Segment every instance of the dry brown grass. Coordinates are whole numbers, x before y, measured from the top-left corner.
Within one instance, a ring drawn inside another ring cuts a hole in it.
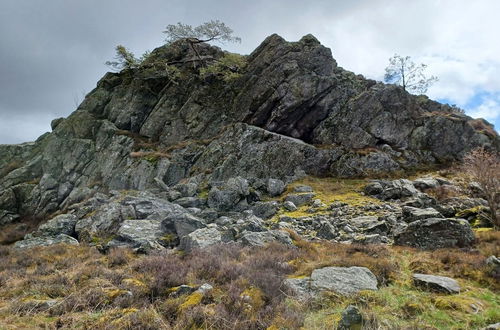
[[[492,311],[495,301],[490,292],[499,292],[498,282],[484,262],[487,255],[499,253],[500,232],[479,232],[477,251],[441,250],[430,252],[406,248],[371,245],[351,245],[304,241],[295,232],[290,232],[295,247],[272,244],[265,247],[248,248],[233,244],[217,246],[188,254],[162,253],[146,256],[138,256],[125,249],[113,249],[105,255],[90,247],[61,245],[24,251],[14,250],[10,247],[0,247],[0,323],[19,328],[37,328],[40,323],[50,327],[113,329],[182,329],[193,328],[216,329],[264,329],[268,327],[295,329],[308,325],[329,324],[331,312],[336,318],[347,303],[359,303],[371,323],[383,325],[392,314],[407,315],[402,320],[407,324],[414,318],[431,318],[434,314],[424,315],[431,308],[445,314],[448,321],[457,316],[477,325],[484,321],[472,320],[464,302],[478,300]],[[313,269],[326,266],[365,266],[378,276],[380,291],[348,298],[328,294],[316,302],[300,303],[283,294],[282,282],[286,277],[309,276]],[[468,296],[444,301],[420,292],[411,285],[411,273],[416,271],[454,277],[467,288]],[[176,286],[183,284],[195,287],[208,282],[215,288],[206,295],[192,294],[172,296]],[[491,311],[482,319],[489,320],[496,316]],[[52,300],[56,302],[48,308],[45,302]],[[335,310],[321,315],[332,306]],[[458,312],[453,306],[461,307]]]

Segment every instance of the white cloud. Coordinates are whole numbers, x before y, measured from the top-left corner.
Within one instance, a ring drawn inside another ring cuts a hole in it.
[[[475,108],[471,110],[469,114],[473,117],[478,118],[483,118],[487,120],[492,120],[492,121],[500,117],[500,102],[497,101],[492,99],[488,99]]]

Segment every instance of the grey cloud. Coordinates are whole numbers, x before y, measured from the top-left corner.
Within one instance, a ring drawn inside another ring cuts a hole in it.
[[[89,92],[108,69],[103,63],[113,57],[115,44],[123,44],[137,53],[160,46],[163,40],[162,31],[167,24],[182,22],[196,25],[211,19],[222,19],[244,40],[240,45],[223,45],[227,50],[249,54],[268,34],[277,33],[290,40],[295,40],[308,33],[313,33],[326,45],[331,48],[340,65],[378,79],[389,55],[397,51],[413,54],[424,51],[432,52],[436,39],[443,31],[435,31],[435,23],[450,5],[458,1],[445,0],[439,8],[434,1],[426,0],[411,4],[394,0],[353,1],[335,0],[320,0],[308,2],[293,0],[266,1],[262,0],[219,0],[215,1],[199,0],[87,0],[83,1],[55,0],[0,0],[0,143],[20,142],[34,138],[48,129],[51,117],[66,116],[75,109],[75,98],[81,99],[82,91]],[[19,124],[17,130],[7,129]]]

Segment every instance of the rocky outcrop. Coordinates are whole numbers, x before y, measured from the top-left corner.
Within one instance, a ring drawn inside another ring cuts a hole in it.
[[[29,214],[45,216],[91,199],[98,193],[108,194],[112,190],[146,190],[164,194],[166,199],[194,216],[197,209],[205,209],[205,203],[216,212],[242,212],[265,195],[273,197],[283,192],[287,184],[305,175],[349,177],[398,170],[459,159],[466,152],[478,146],[499,150],[499,138],[485,121],[480,126],[468,116],[450,113],[450,108],[419,96],[410,95],[400,87],[378,83],[347,71],[337,65],[329,50],[309,34],[297,42],[289,42],[273,34],[245,59],[247,66],[234,79],[226,80],[201,74],[196,66],[182,64],[180,60],[192,55],[190,46],[181,41],[155,49],[142,67],[106,74],[70,117],[52,122],[53,132],[42,135],[36,142],[12,146],[0,145],[0,224],[12,223]],[[152,217],[134,214],[141,211],[113,201],[113,206],[79,220],[75,228],[78,240],[97,232],[116,232],[123,220],[157,220]],[[415,199],[410,206],[425,208],[432,206],[416,192],[417,188],[432,187],[437,183],[424,180],[414,185],[401,179],[397,182],[378,182],[366,192],[385,200],[407,197]],[[226,54],[217,47],[199,44],[199,55],[220,58]],[[298,192],[293,203],[298,206],[310,203],[309,192]],[[169,62],[180,73],[174,77],[164,69]],[[261,209],[259,214],[267,218],[273,211]],[[167,209],[174,211],[175,207],[169,204]]]

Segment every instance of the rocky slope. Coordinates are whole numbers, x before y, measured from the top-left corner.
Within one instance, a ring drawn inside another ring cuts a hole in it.
[[[42,228],[26,239],[42,244],[40,238],[87,241],[109,238],[107,246],[129,243],[136,248],[145,249],[181,245],[188,249],[196,244],[196,237],[186,236],[200,228],[214,241],[245,240],[245,231],[260,237],[247,237],[245,241],[290,240],[281,232],[274,232],[262,224],[262,219],[274,216],[282,206],[264,200],[282,194],[286,185],[308,175],[319,177],[355,177],[449,163],[460,159],[465,153],[478,146],[500,151],[500,139],[489,123],[452,112],[452,107],[434,102],[423,96],[410,95],[399,87],[376,82],[342,69],[334,60],[330,51],[309,34],[297,42],[289,42],[273,34],[245,59],[246,66],[230,80],[216,74],[202,75],[195,64],[172,64],[165,71],[165,63],[178,63],[192,55],[189,46],[181,41],[156,49],[140,68],[106,74],[73,114],[52,122],[53,130],[32,143],[0,146],[0,224],[16,223],[28,215],[46,217],[57,212],[64,215],[51,220],[56,227],[70,228],[47,234]],[[201,44],[200,55],[222,58],[227,55],[217,47]],[[314,201],[302,193],[290,203],[295,207]],[[381,240],[392,240],[395,232],[388,228]],[[148,234],[135,242],[134,230]],[[428,207],[430,203],[423,201],[418,207]]]

